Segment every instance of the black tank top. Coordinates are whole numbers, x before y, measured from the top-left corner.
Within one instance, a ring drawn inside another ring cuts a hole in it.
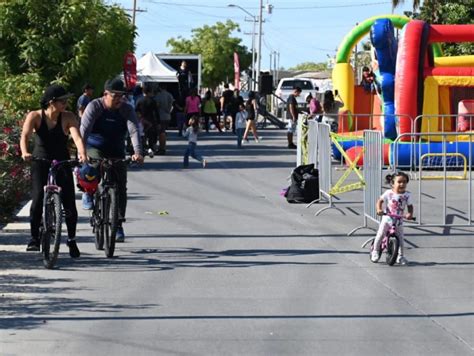
[[[36,131],[34,143],[33,155],[37,157],[53,160],[53,159],[60,160],[65,160],[70,159],[69,153],[67,147],[68,136],[64,134],[62,123],[62,115],[60,112],[55,128],[49,129],[46,121],[47,119],[44,110],[42,110],[41,121],[40,127]]]

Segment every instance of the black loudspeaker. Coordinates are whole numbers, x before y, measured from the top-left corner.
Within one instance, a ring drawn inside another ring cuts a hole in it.
[[[259,88],[260,94],[265,95],[271,94],[273,90],[273,76],[271,75],[264,75],[262,74],[259,79]]]

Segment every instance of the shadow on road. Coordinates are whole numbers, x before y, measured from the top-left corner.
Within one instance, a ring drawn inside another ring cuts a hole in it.
[[[7,275],[0,275],[0,314],[2,317],[0,320],[0,329],[32,329],[40,326],[48,320],[54,319],[54,314],[75,313],[115,313],[127,310],[136,310],[157,306],[149,304],[131,305],[114,304],[89,300],[75,297],[66,297],[65,294],[74,294],[74,291],[79,289],[84,292],[84,287],[78,287],[74,286],[74,280],[70,278],[45,278],[36,276],[19,274],[9,274]]]

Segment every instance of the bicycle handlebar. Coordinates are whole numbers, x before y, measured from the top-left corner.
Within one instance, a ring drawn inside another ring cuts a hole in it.
[[[395,214],[384,212],[382,215],[388,216],[392,218],[400,219],[404,219],[409,220],[416,221],[416,217],[413,217],[409,219],[407,219],[402,215]]]
[[[32,161],[37,161],[46,162],[50,164],[54,167],[56,167],[65,164],[71,164],[71,166],[79,166],[80,164],[80,162],[76,159],[63,160],[61,161],[53,159],[53,160],[48,159],[34,156],[32,156]]]

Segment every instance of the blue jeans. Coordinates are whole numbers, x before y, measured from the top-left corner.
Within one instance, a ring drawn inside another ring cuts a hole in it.
[[[239,149],[242,145],[242,141],[245,130],[245,128],[238,128],[236,129],[237,139],[237,146]]]
[[[203,158],[195,151],[196,147],[196,143],[192,142],[189,142],[186,150],[184,156],[183,164],[186,168],[189,164],[189,156],[201,162],[203,161]]]

